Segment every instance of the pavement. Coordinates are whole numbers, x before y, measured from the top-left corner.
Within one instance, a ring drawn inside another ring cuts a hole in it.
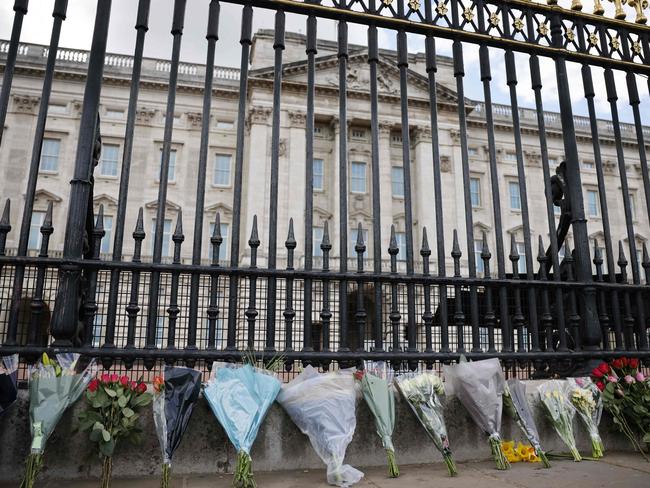
[[[606,457],[596,462],[585,460],[579,463],[568,460],[552,460],[552,469],[543,469],[539,464],[515,463],[509,471],[497,471],[491,461],[458,463],[459,477],[449,478],[443,463],[400,466],[401,476],[396,479],[387,479],[385,467],[364,468],[365,478],[354,488],[552,488],[650,488],[650,464],[637,454],[629,453],[607,453]],[[254,474],[259,488],[327,488],[324,470],[317,470],[261,472]],[[232,488],[232,476],[228,474],[216,474],[208,476],[173,477],[170,488]],[[150,477],[134,479],[119,479],[117,472],[111,488],[160,488],[159,477]],[[39,488],[96,488],[99,484],[97,479],[88,481],[60,481],[52,480],[38,483]],[[0,484],[2,488],[16,487],[12,484]]]

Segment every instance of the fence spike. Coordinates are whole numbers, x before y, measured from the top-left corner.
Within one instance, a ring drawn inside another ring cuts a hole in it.
[[[332,247],[330,242],[328,225],[328,221],[324,221],[324,228],[323,235],[320,247],[324,251],[330,251]]]
[[[627,266],[628,263],[626,258],[625,255],[623,243],[620,239],[619,242],[619,256],[617,264],[622,268],[626,266]]]
[[[516,241],[514,233],[512,233],[511,236],[511,241],[510,260],[513,261],[520,259],[520,255],[517,248]]]
[[[143,209],[144,208],[140,207],[137,220],[135,229],[133,233],[133,238],[136,240],[142,240],[145,238],[146,234],[144,230],[143,215]]]
[[[103,233],[104,231],[104,208],[103,204],[100,204],[98,213],[96,219],[94,230],[96,234]]]
[[[481,258],[484,260],[489,260],[491,257],[491,251],[490,253],[487,237],[486,232],[482,232],[482,243]]]
[[[546,261],[546,255],[543,242],[543,238],[540,234],[538,237],[538,259],[537,257],[538,262],[542,263]]]
[[[397,244],[395,230],[395,226],[391,224],[391,230],[389,246],[388,251],[391,256],[396,255],[398,254],[399,250]]]
[[[222,237],[220,230],[220,214],[221,213],[217,212],[215,218],[215,222],[212,234],[211,239],[210,238],[212,244],[221,244],[223,240]]]
[[[53,202],[51,199],[48,203],[48,205],[42,226],[41,225],[41,230],[42,232],[48,230],[53,230]]]
[[[258,215],[254,215],[252,229],[249,241],[248,242],[250,247],[255,248],[257,248],[260,244],[260,240],[258,235],[257,216]]]
[[[642,258],[642,264],[643,268],[650,267],[650,259],[647,247],[647,245],[644,241],[643,245]]]
[[[285,243],[285,247],[287,247],[287,249],[295,249],[297,245],[294,234],[293,219],[294,218],[290,218],[289,225],[288,235],[286,240]]]
[[[9,198],[7,198],[5,204],[2,216],[0,220],[0,232],[4,232],[8,233],[11,229],[10,220],[10,210],[11,202]]]
[[[357,231],[357,238],[355,246],[355,250],[358,254],[362,254],[365,252],[366,248],[363,238],[363,230],[362,225],[359,221]]]
[[[427,231],[426,227],[423,227],[422,243],[420,253],[422,257],[427,257],[431,255],[431,252],[428,241]]]
[[[454,229],[453,232],[453,242],[451,256],[455,259],[459,259],[462,255],[462,253],[460,249],[458,238],[458,234],[456,229]]]
[[[570,243],[566,240],[564,244],[565,250],[565,254],[564,259],[567,263],[571,263],[574,261],[573,258],[572,251],[570,247]]]
[[[596,239],[594,239],[594,254],[593,263],[597,266],[599,266],[603,264],[603,260],[601,251],[598,245],[598,243]]]
[[[183,227],[182,220],[182,211],[179,211],[176,224],[175,230],[173,235],[172,236],[172,241],[176,243],[180,243],[184,241]]]

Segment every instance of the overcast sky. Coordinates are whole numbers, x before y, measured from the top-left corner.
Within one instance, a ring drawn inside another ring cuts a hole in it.
[[[209,0],[188,0],[181,54],[181,60],[188,62],[203,63],[205,59],[207,14]],[[88,49],[91,43],[96,2],[92,0],[69,0],[68,15],[62,30],[60,47]],[[135,40],[134,26],[138,2],[134,0],[113,0],[108,45],[108,50],[115,53],[132,54]],[[152,0],[150,27],[145,46],[145,57],[170,58],[172,39],[170,31],[174,0]],[[216,63],[225,66],[239,66],[240,6],[222,2]],[[28,14],[25,18],[21,40],[48,45],[52,21],[51,14],[54,0],[31,0]],[[478,72],[478,46],[466,44],[464,49],[466,74],[466,96],[478,100],[484,98]],[[493,78],[492,87],[494,102],[509,103],[509,91],[505,81],[505,71],[502,50],[492,49],[491,55]],[[534,107],[534,94],[531,90],[527,56],[516,54],[519,71],[518,97],[521,106]],[[558,111],[554,66],[549,60],[543,60],[542,72],[545,109]],[[580,66],[569,62],[570,79],[576,81],[576,88],[572,95],[575,114],[587,115],[581,83]],[[610,119],[609,105],[606,100],[602,70],[594,67],[593,73],[597,96],[598,117]],[[13,20],[13,0],[0,0],[0,39],[9,39]],[[628,103],[624,74],[616,72],[621,120],[633,122]],[[643,123],[650,124],[650,101],[646,79],[638,77],[639,91],[642,97],[642,114],[646,113]],[[273,12],[255,8],[254,17],[254,29],[273,27]],[[320,38],[336,40],[336,23],[328,20],[318,20],[318,34]],[[305,33],[305,17],[288,13],[286,30]],[[350,25],[350,42],[361,44],[366,43],[366,27]],[[387,48],[395,48],[395,33],[381,29],[380,46]],[[409,36],[409,50],[413,52],[424,51],[423,36]],[[437,44],[439,54],[451,55],[450,41],[440,40]],[[603,2],[609,16],[614,7],[610,2]],[[584,10],[591,11],[592,0],[586,0]],[[560,0],[560,4],[569,4],[569,0]]]

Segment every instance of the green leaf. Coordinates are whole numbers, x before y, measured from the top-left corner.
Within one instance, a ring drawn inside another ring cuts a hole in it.
[[[117,396],[117,394],[115,391],[108,387],[104,387],[104,389],[106,393],[109,397],[113,398]]]
[[[100,451],[101,454],[110,458],[113,454],[115,446],[115,443],[113,439],[109,440],[111,441],[106,442],[102,442],[99,447]]]
[[[120,408],[124,408],[127,404],[129,399],[128,397],[121,395],[123,396],[119,396],[118,400],[118,404]]]
[[[104,442],[108,442],[111,440],[111,436],[110,432],[104,429],[102,431],[102,437],[104,441]]]
[[[122,413],[124,416],[124,417],[128,418],[132,417],[135,413],[131,408],[126,407],[122,409]]]
[[[89,437],[92,442],[100,442],[102,439],[102,430],[96,429],[95,429],[90,432]]]

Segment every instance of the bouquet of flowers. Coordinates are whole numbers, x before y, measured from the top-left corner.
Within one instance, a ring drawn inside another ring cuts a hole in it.
[[[26,461],[25,473],[20,488],[32,488],[36,478],[42,466],[42,458],[46,443],[66,409],[77,400],[92,377],[94,361],[84,368],[80,366],[78,354],[59,354],[54,358],[49,358],[47,354],[43,353],[41,360],[29,369],[29,398],[30,428],[32,440],[31,451]]]
[[[17,397],[17,371],[19,360],[18,354],[2,357],[0,361],[0,416],[5,413],[8,408],[14,403]]]
[[[568,400],[567,389],[567,381],[551,380],[539,385],[538,390],[543,405],[547,415],[551,421],[555,430],[563,441],[569,448],[572,455],[575,461],[581,461],[581,457],[577,449],[573,431],[573,422],[576,411]]]
[[[233,485],[238,488],[254,488],[256,485],[253,477],[252,462],[250,454],[251,448],[266,414],[279,392],[281,383],[273,372],[263,369],[255,368],[250,364],[238,365],[215,362],[212,369],[214,376],[205,386],[204,395],[213,411],[238,453],[237,463],[235,471]]]
[[[389,472],[390,477],[395,478],[399,476],[399,470],[396,463],[392,438],[395,422],[395,400],[390,386],[392,377],[392,372],[385,363],[370,364],[366,369],[355,373],[355,378],[360,381],[362,395],[374,416],[377,432],[387,453]]]
[[[497,358],[472,362],[464,362],[454,365],[444,366],[445,377],[451,384],[455,394],[468,411],[476,424],[488,435],[488,439],[497,468],[501,470],[509,469],[510,465],[501,447],[501,438],[499,433],[501,425],[502,411],[502,398],[505,388],[505,382],[500,363]]]
[[[567,380],[569,386],[568,391],[569,399],[586,428],[590,437],[592,448],[592,457],[599,458],[603,456],[604,452],[604,446],[601,438],[599,434],[598,427],[602,413],[603,404],[600,390],[595,386],[589,378],[570,378]]]
[[[353,375],[350,370],[337,371],[321,374],[311,366],[307,366],[302,373],[289,383],[282,386],[278,401],[301,431],[308,436],[315,451],[327,466],[327,480],[329,484],[346,487],[358,482],[364,474],[351,466],[343,464],[346,450],[353,436],[356,425],[355,409],[356,405],[356,395]]]
[[[534,449],[534,453],[541,461],[545,468],[549,468],[550,464],[546,455],[541,446],[539,434],[535,424],[532,411],[526,397],[526,388],[523,382],[517,379],[509,379],[505,386],[503,397],[503,403],[505,411],[518,426],[527,438]],[[521,458],[522,452],[517,452]],[[508,457],[508,452],[505,456]]]
[[[99,453],[103,457],[101,481],[101,488],[109,488],[111,483],[113,454],[117,443],[120,439],[125,439],[134,445],[140,443],[142,431],[138,424],[140,410],[150,404],[153,396],[147,392],[147,387],[145,383],[132,381],[126,376],[104,373],[98,378],[93,379],[89,384],[86,392],[87,410],[79,414],[79,431],[89,432],[89,437],[92,442],[96,443]]]
[[[201,373],[193,369],[182,367],[169,367],[165,368],[163,377],[157,376],[154,380],[153,416],[157,435],[161,446],[163,459],[161,488],[168,488],[170,483],[171,463],[173,455],[180,443],[188,424],[196,403],[198,399],[201,387]]]
[[[650,445],[650,381],[639,369],[639,360],[635,358],[618,358],[608,363],[604,362],[592,371],[592,377],[597,387],[602,393],[604,408],[610,412],[617,427],[630,441],[646,460],[650,462],[646,448],[644,453],[643,443]]]
[[[427,371],[420,373],[407,373],[396,377],[396,384],[398,389],[411,408],[433,442],[442,455],[450,476],[456,476],[458,472],[451,453],[443,412],[442,399],[444,395],[443,383],[438,376],[431,372]]]

